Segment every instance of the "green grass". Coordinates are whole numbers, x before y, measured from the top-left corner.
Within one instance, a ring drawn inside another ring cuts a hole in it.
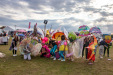
[[[99,59],[98,56],[99,56],[97,51],[96,60],[96,62],[92,65],[88,65],[87,61],[84,59],[86,58],[82,59],[84,58],[75,59],[74,62],[72,62],[68,60],[64,62],[58,61],[59,60],[53,61],[52,59],[46,58],[40,58],[39,56],[37,57],[32,57],[32,59],[33,60],[29,61],[24,60],[22,56],[21,57],[19,52],[18,50],[18,55],[17,57],[13,57],[12,55],[12,51],[9,51],[9,47],[11,42],[11,38],[8,45],[0,45],[0,52],[2,52],[6,54],[6,57],[2,58],[0,58],[0,75],[113,75],[113,52],[113,48],[110,49],[110,57],[112,60],[110,61],[107,60],[107,57],[104,57],[104,59]]]

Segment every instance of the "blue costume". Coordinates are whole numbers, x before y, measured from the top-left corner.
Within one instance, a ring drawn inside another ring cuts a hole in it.
[[[56,57],[55,52],[57,48],[57,45],[54,45],[52,49],[50,50],[50,54],[55,57]]]

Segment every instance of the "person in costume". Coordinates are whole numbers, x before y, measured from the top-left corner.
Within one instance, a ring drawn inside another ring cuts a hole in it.
[[[50,53],[54,59],[52,60],[56,60],[55,50],[56,52],[57,49],[57,45],[55,41],[51,40],[49,43],[49,46],[52,47],[50,51]]]
[[[71,38],[69,38],[68,49],[68,55],[67,53],[66,57],[70,57],[68,58],[72,61],[74,61],[73,50],[72,45],[73,47],[74,40]]]
[[[95,54],[94,50],[95,48],[94,43],[94,39],[92,35],[90,41],[91,42],[88,47],[85,48],[88,48],[88,52],[87,59],[89,60],[89,64],[93,64],[93,63],[95,60]]]
[[[67,43],[67,41],[65,39],[65,35],[62,35],[61,37],[61,41],[59,41],[59,46],[58,44],[59,48],[59,52],[60,58],[57,60],[65,61],[65,59],[64,55],[66,55],[68,50]],[[64,59],[61,59],[62,58]]]
[[[48,40],[47,36],[46,38],[45,36],[43,40],[42,38],[42,44],[41,55],[39,56],[43,57],[50,58],[51,54],[50,55],[50,50],[46,44],[45,44]]]
[[[73,46],[75,41],[76,41],[77,37],[75,33],[74,32],[70,32],[68,35],[68,40],[69,38],[68,45],[68,54],[65,56],[67,57],[72,61],[74,61],[74,50]]]
[[[26,40],[24,43],[23,53],[24,51],[24,60],[28,60],[26,59],[31,60],[31,49],[28,43],[27,42]]]

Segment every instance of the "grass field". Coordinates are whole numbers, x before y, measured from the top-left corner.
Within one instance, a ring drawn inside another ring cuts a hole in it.
[[[98,51],[97,50],[96,61],[93,65],[88,65],[87,61],[83,58],[75,59],[74,62],[72,62],[68,60],[64,62],[58,61],[59,60],[53,61],[53,60],[48,58],[32,57],[32,59],[33,60],[29,61],[24,60],[22,56],[21,57],[19,52],[18,50],[18,55],[17,57],[13,57],[12,55],[12,51],[9,51],[9,47],[11,42],[11,38],[8,45],[0,45],[0,52],[2,52],[6,54],[6,57],[2,58],[0,58],[0,75],[113,75],[113,47],[110,49],[110,57],[112,60],[110,61],[106,60],[109,58],[105,57],[103,59],[99,59]]]

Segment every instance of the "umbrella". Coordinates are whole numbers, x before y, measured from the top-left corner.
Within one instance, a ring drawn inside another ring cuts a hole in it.
[[[87,30],[89,30],[89,27],[87,25],[83,25],[79,27],[78,31]]]
[[[24,37],[26,35],[22,34],[17,35],[19,36],[23,36]]]
[[[59,42],[61,40],[61,36],[65,34],[62,32],[57,32],[55,33],[54,33],[52,37],[53,39],[57,39]]]
[[[18,30],[16,31],[18,32],[28,32],[26,30],[22,29]]]
[[[101,31],[99,27],[93,27],[88,31],[91,33],[101,33]]]

